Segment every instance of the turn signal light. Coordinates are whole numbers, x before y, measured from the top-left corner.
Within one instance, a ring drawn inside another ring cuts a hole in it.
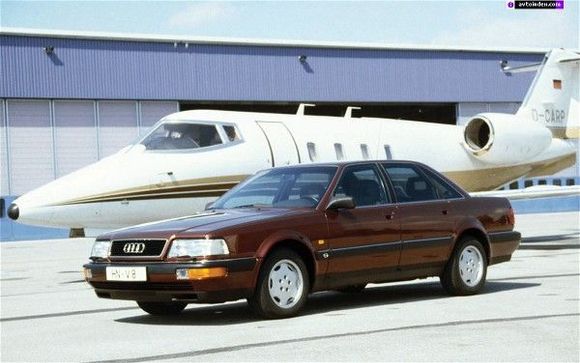
[[[178,269],[176,271],[176,280],[198,280],[210,278],[225,277],[227,274],[227,269],[224,267],[216,267],[212,268],[200,268]]]
[[[83,271],[83,276],[86,281],[88,281],[92,279],[93,278],[92,274],[92,270],[87,268],[84,268]]]

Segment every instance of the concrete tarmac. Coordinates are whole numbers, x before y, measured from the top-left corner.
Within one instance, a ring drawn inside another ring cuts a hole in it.
[[[213,305],[191,305],[178,317],[152,317],[141,311],[134,302],[99,299],[82,279],[80,270],[90,251],[93,239],[61,240],[1,243],[0,307],[1,351],[0,361],[220,361],[576,361],[580,360],[580,297],[580,224],[578,212],[516,216],[516,229],[523,233],[524,242],[511,261],[490,267],[485,291],[480,295],[465,297],[450,297],[444,293],[437,278],[400,283],[369,286],[363,293],[350,295],[330,292],[312,294],[301,316],[283,320],[261,320],[252,314],[244,301]]]

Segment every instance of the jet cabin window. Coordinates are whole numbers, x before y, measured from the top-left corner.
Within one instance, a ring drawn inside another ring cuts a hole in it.
[[[188,123],[162,123],[155,130],[142,140],[141,144],[145,146],[147,150],[172,150],[195,149],[208,147],[223,144],[222,139],[218,130],[219,125]],[[231,128],[229,132],[225,127],[224,130],[230,142],[239,138],[236,129],[232,126],[226,126]]]
[[[308,142],[307,145],[310,161],[314,162],[317,161],[318,157],[317,155],[316,148],[315,144],[311,142]]]
[[[361,144],[360,146],[361,152],[363,159],[367,160],[370,159],[369,151],[368,149],[368,145],[366,144]]]
[[[389,145],[384,145],[385,154],[386,158],[386,160],[391,160],[393,159],[391,149]]]
[[[345,158],[344,152],[342,144],[338,143],[335,143],[334,146],[335,151],[337,160],[344,160]]]

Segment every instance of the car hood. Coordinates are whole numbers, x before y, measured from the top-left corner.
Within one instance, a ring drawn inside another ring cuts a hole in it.
[[[246,223],[261,221],[265,221],[291,214],[303,213],[307,210],[286,209],[276,208],[243,208],[239,209],[219,210],[207,211],[189,216],[155,222],[138,225],[110,232],[100,236],[96,239],[127,239],[150,238],[160,238],[167,239],[174,235],[186,234],[189,236],[193,236],[197,235],[202,237],[215,231],[227,228],[236,227]]]

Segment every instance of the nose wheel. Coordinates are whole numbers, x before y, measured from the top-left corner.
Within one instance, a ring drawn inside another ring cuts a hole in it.
[[[69,232],[69,238],[80,238],[85,237],[85,230],[82,228],[71,228]]]

